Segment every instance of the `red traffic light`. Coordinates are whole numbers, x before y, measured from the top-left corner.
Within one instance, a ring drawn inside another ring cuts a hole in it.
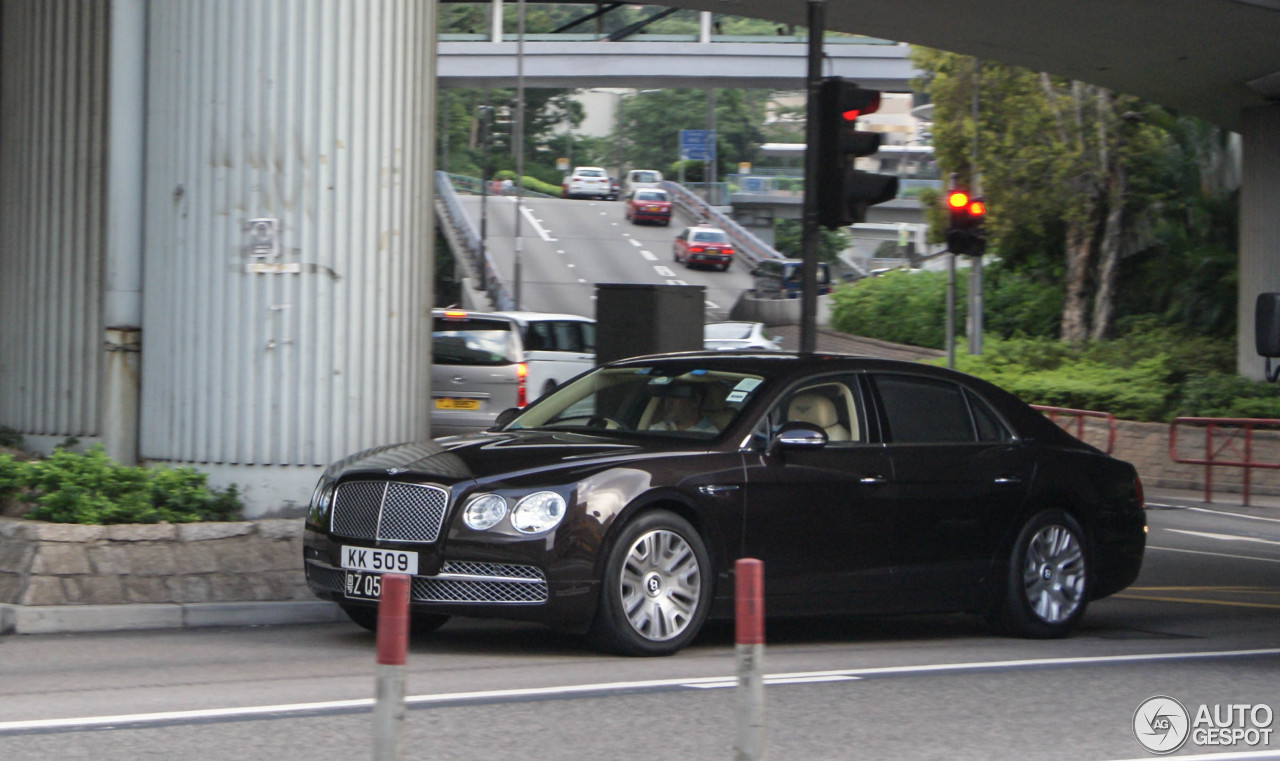
[[[969,204],[969,197],[967,192],[962,190],[951,190],[946,197],[948,207],[954,210],[958,210],[965,209]]]
[[[985,214],[985,203],[980,199],[974,199],[968,204],[967,211],[971,217],[983,217]]]

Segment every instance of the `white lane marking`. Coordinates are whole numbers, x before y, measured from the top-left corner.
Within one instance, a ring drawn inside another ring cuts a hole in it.
[[[1280,541],[1270,540],[1258,538],[1233,535],[1204,532],[1190,530],[1166,528],[1162,530],[1174,533],[1231,542],[1249,542],[1280,546]]]
[[[637,247],[641,247],[643,244],[639,241],[633,238],[630,238],[629,241],[633,246]]]
[[[525,206],[521,205],[520,210],[522,215],[526,218],[537,233],[545,242],[554,242],[557,240],[551,237],[548,231],[542,227],[534,216],[530,208]]]
[[[570,264],[567,264],[567,268],[576,268],[576,265],[572,263],[568,263]]]
[[[1268,656],[1280,656],[1280,648],[1246,650],[1163,653],[950,663],[772,674],[763,675],[765,680],[785,684],[855,680],[867,677],[949,672],[955,673],[1077,665],[1084,666],[1112,664]],[[40,719],[0,722],[0,734],[21,731],[74,728],[122,724],[149,724],[223,718],[310,713],[373,707],[374,698],[303,703],[53,719]],[[405,705],[480,702],[540,697],[579,697],[647,690],[718,687],[737,680],[734,676],[705,677],[583,684],[406,696]]]
[[[719,309],[718,305],[714,302],[709,301],[705,301],[706,307],[710,309]]]
[[[581,283],[585,283],[589,282],[587,280],[582,278],[578,278],[578,282]]]
[[[641,249],[640,253],[645,260],[653,261],[657,261],[658,258],[657,255],[650,251],[645,249]]]
[[[1280,563],[1280,559],[1276,558],[1266,558],[1254,556],[1242,555],[1172,548],[1148,545],[1146,550],[1156,550],[1216,557],[1243,560],[1249,560],[1263,562]]]
[[[1188,507],[1187,509],[1191,511],[1202,512],[1220,516],[1225,516],[1235,518],[1276,523],[1280,523],[1280,519],[1257,516],[1235,513],[1228,511],[1214,510],[1198,507]]]
[[[654,267],[655,272],[662,277],[674,277],[675,273],[667,267],[662,265],[659,265]]]

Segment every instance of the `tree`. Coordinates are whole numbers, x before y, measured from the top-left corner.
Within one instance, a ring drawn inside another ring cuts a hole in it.
[[[622,116],[621,138],[624,142],[625,162],[632,167],[657,168],[667,167],[679,158],[679,134],[681,129],[706,129],[707,93],[701,89],[665,89],[654,92],[640,92],[621,100]],[[738,162],[753,161],[763,140],[761,131],[768,94],[764,91],[726,89],[716,91],[715,124],[717,143],[717,177],[724,177],[726,167],[736,167]],[[609,165],[617,161],[611,156],[600,157]]]
[[[1019,68],[918,48],[913,59],[926,73],[923,85],[935,104],[934,142],[939,164],[971,185],[979,174],[989,213],[985,224],[990,251],[1026,275],[1063,284],[1063,308],[1059,331],[1064,340],[1077,342],[1107,336],[1115,323],[1118,288],[1125,259],[1152,244],[1151,229],[1168,229],[1169,201],[1181,191],[1170,192],[1206,143],[1180,140],[1169,114],[1159,107],[1097,87]],[[971,103],[976,89],[982,103],[975,121]],[[1166,156],[1167,162],[1153,162],[1152,156]]]

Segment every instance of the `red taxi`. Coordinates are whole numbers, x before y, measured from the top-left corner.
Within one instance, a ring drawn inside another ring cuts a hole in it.
[[[629,195],[625,202],[625,217],[635,225],[643,221],[655,222],[665,226],[670,225],[672,210],[671,198],[665,190],[642,188]]]
[[[734,252],[734,248],[726,233],[719,228],[703,226],[693,226],[685,229],[676,238],[672,247],[675,262],[682,262],[688,267],[695,265],[710,265],[723,271],[729,268]]]

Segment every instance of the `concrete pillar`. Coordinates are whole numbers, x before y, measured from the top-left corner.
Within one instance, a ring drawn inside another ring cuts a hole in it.
[[[1264,374],[1264,362],[1255,351],[1254,308],[1257,295],[1264,292],[1280,292],[1280,202],[1280,103],[1244,110],[1242,119],[1243,165],[1240,212],[1238,332],[1237,365],[1240,375],[1261,381]]]

